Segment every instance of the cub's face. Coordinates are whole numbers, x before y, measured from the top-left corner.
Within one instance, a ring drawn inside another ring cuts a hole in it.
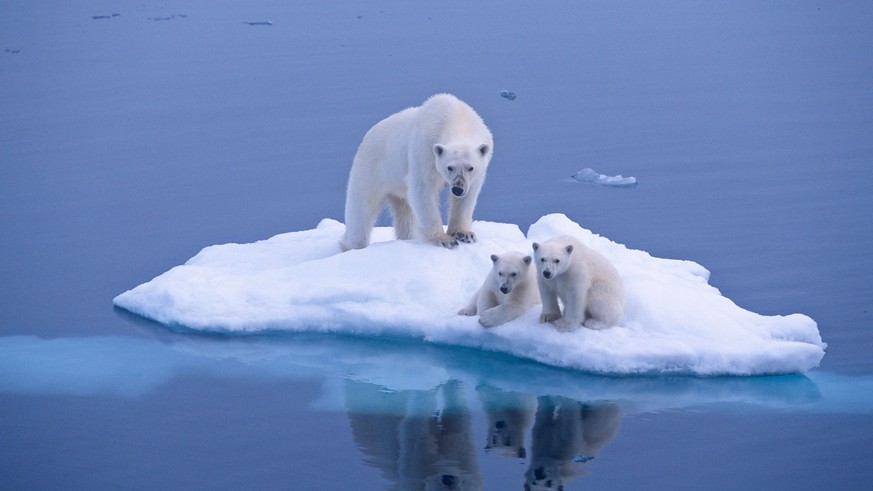
[[[510,293],[518,284],[524,280],[527,274],[529,266],[532,260],[531,256],[526,256],[519,253],[507,253],[501,256],[492,255],[493,267],[496,275],[499,291],[504,294]]]
[[[489,145],[484,144],[474,147],[464,144],[455,144],[449,145],[435,144],[433,148],[436,168],[449,187],[452,195],[459,198],[466,196],[474,182],[481,179],[484,174],[490,159],[491,151]]]
[[[544,279],[550,279],[564,273],[568,268],[570,264],[573,247],[572,245],[563,246],[555,243],[548,242],[542,245],[533,242],[534,256],[538,273],[542,275]]]

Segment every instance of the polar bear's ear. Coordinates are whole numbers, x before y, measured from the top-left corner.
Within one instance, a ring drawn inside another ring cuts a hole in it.
[[[482,144],[478,149],[479,152],[482,157],[485,157],[489,151],[489,146],[486,144]]]
[[[536,251],[539,249],[540,245],[538,243],[534,242],[532,245],[533,250]]]
[[[565,249],[568,254],[572,253],[573,249],[573,245],[567,245],[565,248]]]
[[[490,257],[492,261],[492,262],[496,263],[498,261],[499,257],[496,255],[492,254]]]
[[[438,157],[442,156],[445,150],[444,146],[440,144],[435,144],[433,147],[434,154]]]
[[[532,260],[531,256],[526,256],[523,258],[523,262],[527,265],[529,265],[530,264]]]

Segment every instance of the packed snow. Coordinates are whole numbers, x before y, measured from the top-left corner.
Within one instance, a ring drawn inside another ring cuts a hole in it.
[[[420,339],[429,342],[502,352],[554,366],[602,374],[652,374],[741,375],[803,373],[820,364],[825,348],[815,322],[805,315],[765,316],[742,309],[708,283],[709,272],[695,262],[656,258],[643,251],[630,249],[586,230],[562,214],[542,216],[524,235],[517,225],[479,221],[473,223],[478,242],[449,250],[419,241],[394,241],[391,227],[376,227],[371,247],[341,253],[338,241],[345,228],[342,223],[326,218],[315,229],[278,235],[257,243],[209,246],[185,263],[113,299],[118,307],[175,328],[229,334],[251,334],[271,332],[325,332]],[[474,318],[456,315],[481,283],[491,267],[490,255],[510,251],[531,251],[531,243],[564,234],[575,237],[613,262],[626,287],[625,317],[617,327],[598,332],[582,328],[567,334],[539,322],[540,306],[535,306],[516,320],[487,330]]]
[[[612,187],[633,187],[637,185],[637,179],[632,176],[626,177],[620,174],[616,176],[609,176],[598,172],[590,168],[585,168],[572,175],[571,179],[577,182]]]

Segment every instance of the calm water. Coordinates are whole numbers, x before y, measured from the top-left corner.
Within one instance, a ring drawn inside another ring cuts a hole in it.
[[[168,5],[95,1],[74,5],[0,5],[0,241],[0,478],[1,489],[523,489],[525,483],[569,489],[869,489],[873,484],[873,333],[873,230],[869,225],[873,208],[873,6],[745,2],[532,5],[503,2],[477,6],[339,2],[294,4],[179,1]],[[341,218],[347,169],[361,136],[375,120],[439,91],[454,92],[478,110],[495,135],[495,157],[475,216],[527,226],[545,213],[560,211],[595,232],[653,255],[696,260],[712,271],[712,283],[740,306],[765,314],[805,313],[816,319],[828,349],[821,367],[804,376],[726,379],[592,377],[491,354],[394,340],[327,337],[216,338],[178,334],[112,310],[112,297],[181,263],[209,244],[255,241],[282,232],[312,228],[324,217]],[[639,178],[634,189],[609,189],[570,184],[564,178],[584,167]],[[499,96],[504,88],[519,94],[513,102]]]

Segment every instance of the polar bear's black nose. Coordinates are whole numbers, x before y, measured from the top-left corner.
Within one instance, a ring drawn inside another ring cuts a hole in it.
[[[509,293],[510,289],[508,287],[504,286],[503,286],[499,288],[502,293],[505,294]]]
[[[463,195],[464,191],[465,190],[461,187],[457,186],[453,186],[451,190],[454,195],[459,197]]]
[[[551,273],[550,271],[544,271],[543,274],[544,277],[548,279],[549,278],[550,278],[552,274]]]

